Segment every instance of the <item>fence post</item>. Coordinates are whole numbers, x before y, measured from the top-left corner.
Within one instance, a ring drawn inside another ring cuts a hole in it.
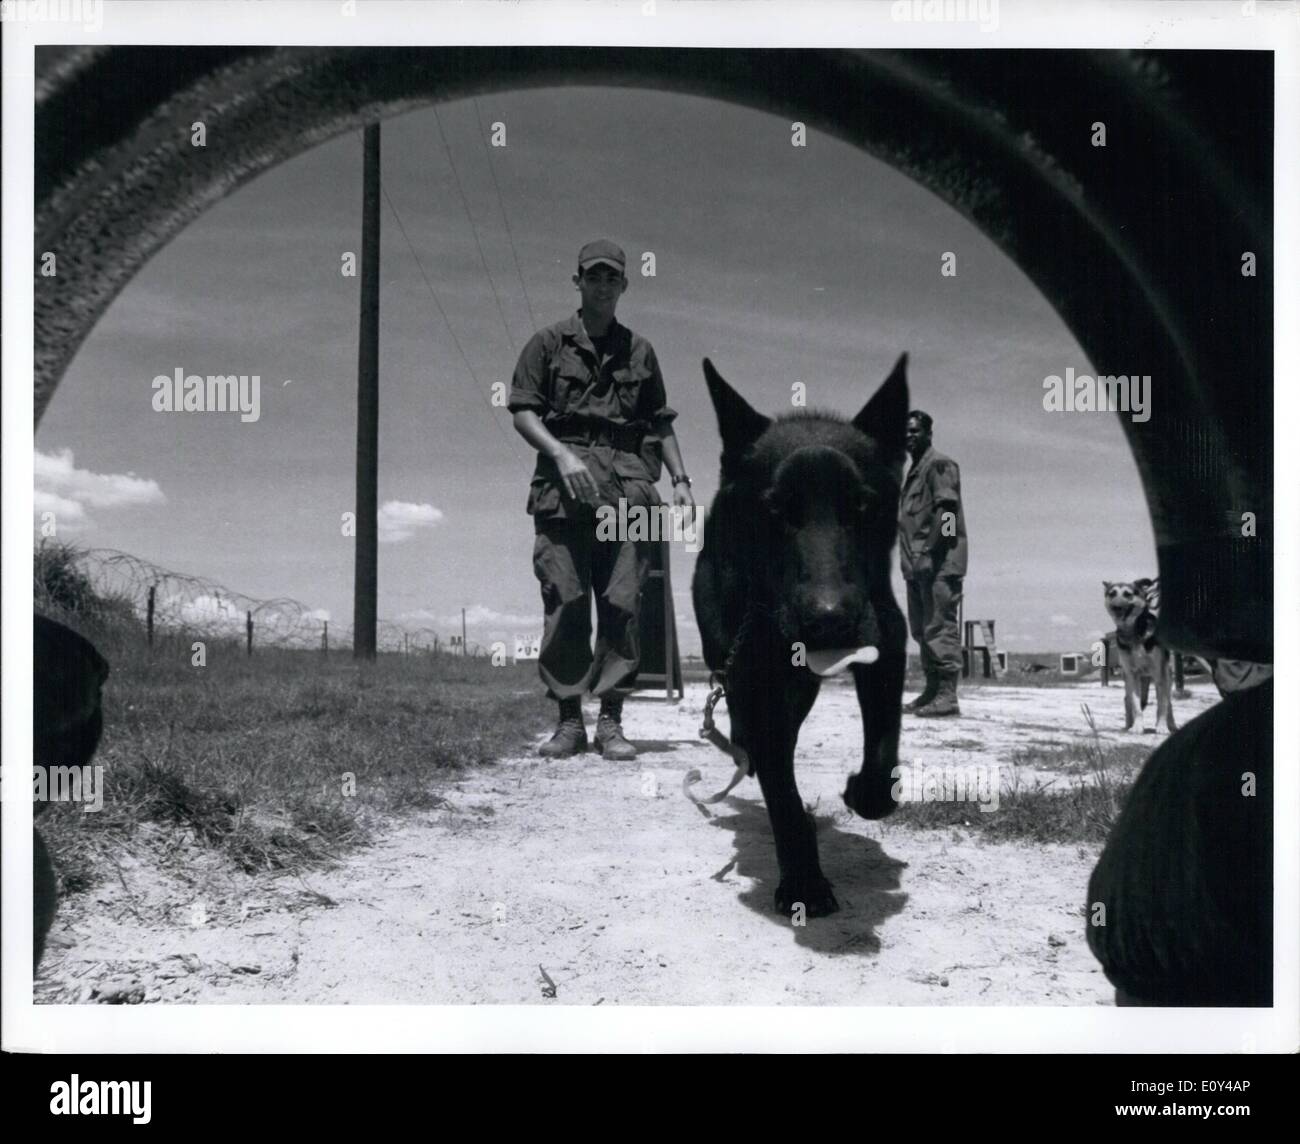
[[[246,612],[247,651],[247,655],[251,657],[253,649],[253,634],[254,628],[251,611]]]
[[[156,585],[151,585],[148,590],[147,607],[147,643],[151,649],[153,645]]]
[[[325,620],[322,638],[322,653],[327,656],[329,648],[328,627],[328,620]]]

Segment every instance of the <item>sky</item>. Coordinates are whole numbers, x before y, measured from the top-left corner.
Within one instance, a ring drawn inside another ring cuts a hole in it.
[[[964,617],[996,619],[998,644],[1012,652],[1084,650],[1107,624],[1100,583],[1156,574],[1155,546],[1138,474],[1115,413],[1045,411],[1044,378],[1092,371],[1074,337],[1022,272],[957,211],[886,164],[815,130],[796,148],[788,121],[729,103],[643,90],[568,87],[489,94],[417,110],[383,122],[380,375],[380,617],[410,627],[456,633],[465,607],[471,643],[541,631],[541,597],[531,567],[532,523],[524,511],[533,454],[490,398],[493,382],[509,382],[519,351],[534,329],[570,316],[578,301],[570,278],[582,243],[609,236],[628,252],[630,282],[617,316],[656,347],[697,501],[706,506],[717,488],[719,440],[700,365],[706,355],[755,408],[770,415],[791,409],[792,383],[804,382],[809,405],[855,414],[906,350],[912,403],[935,417],[935,447],[960,463],[970,554]],[[70,366],[36,433],[36,511],[55,511],[59,538],[87,547],[113,548],[258,598],[293,597],[345,628],[352,619],[353,544],[340,523],[353,506],[359,278],[341,273],[345,252],[360,253],[362,140],[358,130],[278,165],[217,204],[157,253],[107,311]],[[260,376],[260,415],[155,411],[153,378],[183,373]],[[686,654],[700,650],[688,591],[695,557],[679,542],[671,554],[679,639]],[[488,147],[494,123],[505,124],[505,146]],[[956,276],[940,274],[944,253],[956,255]],[[654,277],[640,274],[644,252],[654,253]]]

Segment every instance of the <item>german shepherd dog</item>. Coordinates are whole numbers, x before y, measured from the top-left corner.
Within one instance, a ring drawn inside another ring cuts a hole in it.
[[[1141,682],[1144,677],[1155,684],[1157,703],[1155,726],[1151,729],[1154,734],[1163,720],[1169,732],[1176,731],[1172,708],[1172,680],[1171,653],[1157,640],[1156,631],[1159,613],[1159,579],[1140,579],[1133,582],[1103,582],[1105,605],[1116,625],[1116,642],[1125,683],[1125,731],[1131,729],[1137,719],[1139,708],[1146,709],[1147,687]]]
[[[819,864],[814,825],[803,804],[794,777],[794,754],[798,733],[818,694],[821,679],[807,664],[850,659],[864,730],[863,767],[849,778],[843,797],[848,807],[865,818],[882,818],[894,809],[892,770],[897,766],[908,627],[890,585],[891,553],[896,537],[908,401],[905,354],[873,397],[851,421],[835,414],[800,410],[772,420],[754,411],[705,360],[703,367],[722,438],[721,485],[711,507],[693,581],[693,599],[707,664],[722,672],[734,744],[745,751],[763,792],[774,836],[779,870],[774,909],[787,915],[801,902],[807,916],[827,915],[840,908]]]

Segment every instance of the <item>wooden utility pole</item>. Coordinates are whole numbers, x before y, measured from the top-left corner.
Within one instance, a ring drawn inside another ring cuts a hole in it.
[[[376,655],[377,606],[378,377],[379,323],[380,173],[380,125],[375,123],[364,129],[363,211],[361,277],[355,513],[356,517],[353,643],[354,659],[374,659]]]

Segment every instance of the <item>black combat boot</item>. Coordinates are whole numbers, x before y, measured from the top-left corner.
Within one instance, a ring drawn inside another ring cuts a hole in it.
[[[938,691],[934,699],[928,704],[914,713],[919,717],[960,716],[960,711],[957,699],[957,685],[959,672],[954,671],[940,673]]]
[[[558,725],[550,740],[539,748],[539,755],[546,757],[560,758],[571,756],[585,751],[588,745],[588,739],[583,719],[580,697],[572,697],[559,700],[560,715]]]
[[[621,724],[623,699],[607,696],[602,698],[595,737],[596,748],[604,758],[616,761],[626,761],[636,758],[636,749],[624,736]]]
[[[912,701],[903,705],[903,711],[910,713],[914,713],[934,700],[938,692],[940,683],[938,674],[933,668],[925,668],[926,683],[923,691]]]

